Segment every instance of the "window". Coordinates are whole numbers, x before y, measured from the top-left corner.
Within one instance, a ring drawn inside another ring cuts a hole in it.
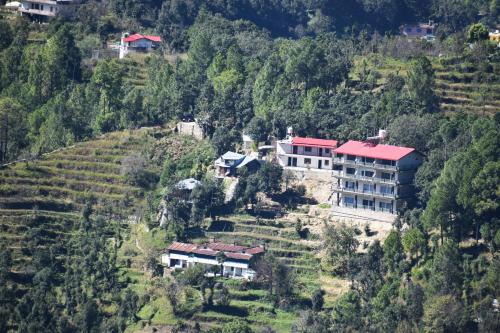
[[[53,8],[54,7],[50,6],[50,12],[53,12]]]
[[[326,148],[324,150],[326,154],[329,154],[330,153],[330,149]]]
[[[373,158],[363,158],[363,162],[368,163],[374,163],[375,159]]]
[[[391,179],[391,175],[390,173],[382,172],[381,174],[381,178],[385,180],[389,180]]]
[[[374,172],[373,171],[363,170],[362,170],[361,174],[363,175],[361,176],[368,177],[372,177],[374,176]]]
[[[343,197],[344,204],[347,205],[354,205],[355,201],[356,200],[352,197]]]
[[[356,160],[356,156],[352,155],[347,155],[347,160],[351,161],[355,161]]]
[[[325,160],[324,163],[325,166],[329,166],[329,160]]]
[[[388,211],[392,212],[392,207],[393,209],[392,205],[393,207],[392,203],[388,202],[379,202],[379,210],[384,211]]]
[[[417,33],[421,33],[422,31],[422,29],[420,28],[415,29],[417,30]]]
[[[392,189],[392,187],[388,186],[381,185],[380,188],[380,193],[385,194],[391,194],[392,192],[393,187]]]
[[[310,147],[306,147],[308,146],[304,147],[304,151],[307,152],[311,152],[312,150],[312,148]]]
[[[309,158],[305,158],[304,160],[304,164],[308,165],[311,164],[311,159]]]
[[[345,183],[345,187],[348,189],[354,189],[355,187],[355,183],[350,181],[346,181]]]
[[[363,192],[365,193],[369,193],[373,192],[374,186],[373,188],[373,184],[363,184]]]
[[[44,11],[42,10],[44,10],[44,5],[40,5],[40,10]]]
[[[333,166],[333,170],[340,171],[344,170],[343,169],[342,165],[334,164]]]
[[[352,175],[354,175],[356,170],[353,168],[346,168],[346,173]]]
[[[366,208],[370,207],[368,208],[370,208],[374,206],[374,202],[373,200],[363,199],[363,206]]]

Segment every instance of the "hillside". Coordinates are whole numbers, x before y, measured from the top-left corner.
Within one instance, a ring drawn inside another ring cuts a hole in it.
[[[131,282],[131,288],[141,297],[148,297],[148,301],[143,304],[137,314],[139,321],[126,330],[131,333],[143,327],[161,329],[183,322],[192,326],[198,323],[204,329],[220,327],[224,324],[241,318],[257,331],[266,325],[279,332],[289,332],[303,306],[283,309],[273,307],[265,289],[240,280],[217,279],[229,289],[231,300],[229,307],[213,307],[207,311],[202,309],[201,300],[193,295],[200,292],[193,287],[185,291],[182,300],[187,312],[176,317],[172,312],[172,308],[162,288],[157,288],[165,281],[158,277],[152,277],[149,273],[144,271],[144,264],[153,253],[159,256],[168,244],[164,240],[166,235],[164,229],[155,228],[148,231],[145,225],[140,224],[133,227],[129,238],[120,249],[119,256],[122,261],[131,261],[130,268],[122,268],[123,276]],[[264,244],[267,252],[274,254],[276,258],[288,266],[294,274],[298,300],[298,304],[308,304],[311,296],[319,287],[325,290],[325,308],[330,309],[337,298],[350,287],[347,280],[334,277],[320,271],[321,248],[319,238],[320,229],[313,228],[316,224],[320,225],[328,217],[329,209],[304,206],[298,210],[277,219],[264,219],[242,213],[223,216],[215,224],[207,220],[200,233],[193,234],[191,240],[196,243],[208,242],[214,239],[221,242],[248,245]],[[295,229],[297,219],[303,220],[303,230],[310,229],[305,238],[300,238]],[[168,270],[165,275],[170,282],[173,274]],[[331,219],[329,223],[339,223]],[[366,239],[370,242],[376,238]]]
[[[121,161],[126,157],[142,150],[148,137],[147,130],[110,133],[90,141],[79,143],[69,148],[59,150],[45,155],[39,160],[15,163],[0,170],[0,223],[3,241],[13,250],[13,271],[17,273],[19,279],[29,276],[33,273],[30,264],[32,254],[37,248],[46,247],[61,240],[64,243],[78,226],[82,210],[87,203],[91,203],[93,212],[117,221],[124,227],[128,216],[134,214],[136,207],[141,203],[145,192],[139,187],[127,184],[121,172]]]
[[[500,63],[492,61],[487,68],[479,69],[477,65],[469,62],[464,58],[432,58],[432,65],[435,72],[436,86],[435,93],[439,97],[441,109],[446,112],[462,111],[480,114],[494,114],[500,112],[500,104],[499,100],[500,92]],[[377,54],[373,54],[366,56],[358,56],[355,60],[355,67],[350,76],[352,80],[359,81],[361,73],[375,72],[376,82],[374,89],[376,90],[384,85],[389,74],[399,75],[406,77],[410,62],[387,57],[383,57]]]

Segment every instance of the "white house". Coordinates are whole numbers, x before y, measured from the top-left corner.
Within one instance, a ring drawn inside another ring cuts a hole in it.
[[[119,58],[121,59],[125,57],[130,51],[149,52],[158,47],[161,41],[161,37],[157,36],[144,35],[138,34],[128,35],[130,34],[126,33],[121,37],[120,49],[120,53]]]
[[[78,0],[26,0],[22,1],[18,9],[22,16],[26,16],[34,20],[41,21],[45,21],[56,16],[60,16],[69,17],[73,16],[76,10],[76,6],[81,2]]]
[[[423,156],[413,148],[404,147],[381,144],[371,141],[349,141],[335,149],[333,161],[334,165],[333,175],[337,180],[333,187],[333,204],[338,206],[386,212],[394,214],[407,197],[412,195],[414,174],[422,162]]]
[[[284,140],[277,141],[276,146],[276,153],[277,161],[282,167],[291,169],[295,168],[310,169],[321,171],[322,170],[332,170],[332,164],[333,150],[338,146],[338,141],[312,138],[295,137],[290,135]]]
[[[208,271],[215,267],[221,267],[220,257],[222,253],[224,259],[222,263],[223,271],[223,275],[227,277],[253,279],[255,272],[252,268],[253,260],[266,251],[262,246],[252,247],[248,247],[214,242],[200,245],[187,243],[173,242],[161,256],[161,263],[172,269],[182,269],[193,266],[201,265]]]

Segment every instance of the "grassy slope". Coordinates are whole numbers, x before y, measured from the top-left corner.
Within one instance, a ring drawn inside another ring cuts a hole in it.
[[[319,272],[319,253],[318,242],[301,240],[297,235],[294,228],[294,222],[286,218],[275,220],[262,220],[258,223],[254,217],[244,214],[236,214],[220,218],[220,222],[208,228],[203,236],[192,240],[196,242],[205,242],[212,238],[225,242],[250,245],[266,243],[266,248],[288,265],[296,274],[296,288],[300,300],[308,300],[314,290],[320,287],[326,291],[325,306],[330,308],[334,300],[348,288],[348,281],[337,279]],[[230,308],[222,310],[217,308],[203,312],[195,308],[200,305],[199,296],[183,298],[189,308],[195,309],[194,313],[183,320],[193,324],[197,321],[203,327],[219,326],[237,318],[244,319],[257,329],[269,325],[279,332],[289,332],[298,315],[298,308],[287,311],[274,309],[266,298],[266,291],[258,289],[243,289],[240,281],[222,279],[230,291],[232,300]],[[130,237],[121,249],[121,257],[132,261],[131,267],[123,274],[131,279],[135,290],[141,295],[149,294],[151,298],[139,311],[138,316],[141,320],[127,329],[130,333],[148,325],[158,326],[174,324],[178,320],[173,315],[164,294],[160,288],[155,288],[159,278],[151,279],[141,272],[141,266],[148,252],[159,253],[166,247],[164,230],[154,229],[147,232],[144,225],[133,226]],[[307,220],[306,213],[301,220]],[[196,291],[189,291],[197,295]]]
[[[443,110],[449,112],[462,110],[468,112],[473,112],[483,114],[492,114],[500,112],[500,102],[498,97],[500,96],[500,63],[492,63],[492,72],[487,74],[482,78],[489,83],[477,83],[478,70],[471,64],[465,63],[462,61],[453,61],[453,59],[431,59],[436,76],[436,93],[440,100],[440,104]],[[379,55],[374,54],[366,56],[355,58],[355,67],[351,74],[351,79],[356,80],[360,79],[358,74],[361,70],[363,61],[364,60],[368,63],[367,69],[374,69],[381,74],[381,78],[377,80],[377,86],[381,86],[385,83],[387,76],[391,73],[406,76],[409,63],[404,61],[390,58],[384,58]]]
[[[19,277],[29,277],[32,272],[30,253],[28,249],[36,239],[35,248],[50,245],[56,238],[68,239],[80,219],[80,212],[87,200],[92,200],[94,211],[120,221],[126,221],[127,216],[134,213],[135,206],[140,204],[144,195],[142,189],[126,184],[120,173],[121,169],[120,164],[122,158],[136,151],[140,151],[144,141],[145,130],[129,132],[118,132],[103,136],[95,140],[79,143],[72,147],[49,154],[36,161],[16,163],[0,170],[0,220],[1,240],[13,249],[14,261],[13,271],[18,273]]]

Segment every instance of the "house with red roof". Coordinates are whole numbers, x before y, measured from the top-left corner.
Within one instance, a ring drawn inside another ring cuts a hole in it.
[[[174,242],[170,245],[162,255],[161,262],[167,267],[173,269],[183,269],[193,266],[203,266],[209,275],[214,268],[223,268],[222,274],[227,277],[253,279],[255,272],[252,268],[255,259],[266,251],[263,246],[249,247],[223,243],[214,241],[206,244],[197,244]],[[224,258],[222,263],[219,261],[221,257]]]
[[[137,52],[149,52],[154,49],[158,48],[161,42],[161,37],[157,36],[147,35],[138,34],[138,33],[130,35],[128,33],[124,33],[121,39],[120,48],[120,58],[124,58],[128,53],[132,51]]]
[[[277,141],[276,146],[276,154],[277,162],[284,168],[300,170],[305,170],[332,171],[332,163],[333,151],[338,145],[338,141],[314,138],[307,138],[294,136],[291,128],[289,128],[286,139]]]
[[[413,148],[404,147],[382,144],[375,140],[349,141],[334,150],[333,165],[333,175],[337,180],[333,187],[333,204],[339,206],[385,212],[395,214],[399,208],[413,192],[413,183],[415,172],[422,163],[423,156]]]

